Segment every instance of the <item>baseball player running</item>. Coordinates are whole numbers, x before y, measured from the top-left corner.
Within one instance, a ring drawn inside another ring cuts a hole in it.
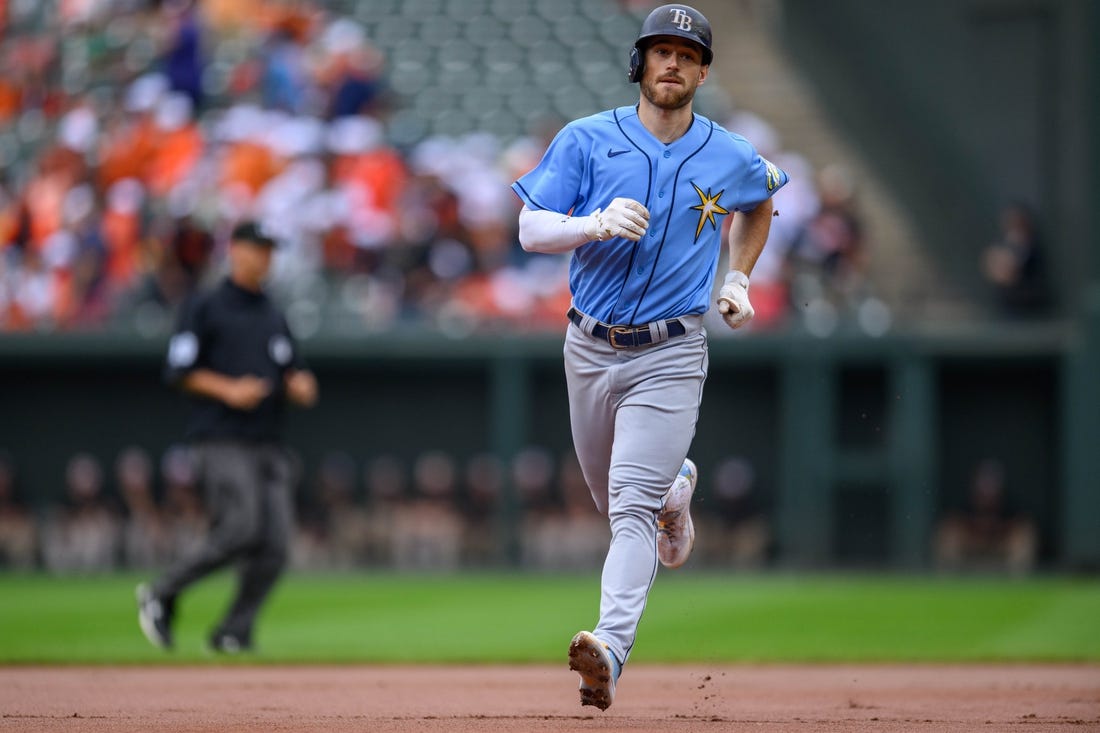
[[[749,142],[692,111],[693,93],[706,81],[712,57],[710,24],[700,12],[684,4],[658,6],[646,19],[630,53],[629,80],[640,84],[640,102],[570,122],[552,141],[539,165],[511,186],[524,203],[519,219],[521,244],[527,252],[572,253],[569,277],[572,297],[564,355],[574,446],[597,509],[609,517],[612,535],[602,574],[599,619],[593,632],[579,631],[569,645],[569,664],[580,676],[580,703],[606,710],[613,702],[617,681],[634,645],[636,632],[659,563],[675,568],[686,562],[695,540],[689,505],[697,481],[696,466],[686,457],[694,435],[708,363],[707,337],[702,325],[717,267],[724,216],[733,216],[728,240],[730,269],[719,292],[718,307],[727,325],[736,329],[752,319],[748,278],[768,236],[773,209],[770,197],[789,180],[786,174],[759,155]]]

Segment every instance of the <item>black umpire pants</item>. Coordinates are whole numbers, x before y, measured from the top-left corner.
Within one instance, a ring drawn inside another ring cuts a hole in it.
[[[171,566],[154,585],[153,592],[161,598],[173,599],[189,585],[231,562],[239,561],[237,591],[232,604],[215,633],[225,632],[249,642],[256,615],[286,565],[293,526],[292,475],[290,458],[281,446],[230,441],[198,443],[194,452],[212,525],[200,550]]]

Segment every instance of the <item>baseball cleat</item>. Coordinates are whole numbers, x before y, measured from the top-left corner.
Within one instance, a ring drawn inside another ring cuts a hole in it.
[[[165,649],[170,649],[173,644],[171,633],[171,624],[174,604],[170,601],[165,601],[156,596],[148,585],[143,583],[137,586],[136,593],[138,608],[138,615],[139,625],[144,635],[153,645]]]
[[[612,703],[615,695],[616,680],[619,674],[619,664],[607,646],[591,633],[586,631],[580,631],[574,636],[569,646],[569,668],[579,674],[581,678],[579,689],[582,706],[591,705],[605,711]]]
[[[685,459],[678,475],[663,499],[662,507],[657,516],[658,527],[657,544],[659,561],[665,566],[671,568],[678,568],[686,562],[693,548],[695,537],[694,525],[690,513],[690,503],[697,481],[697,469],[693,461]]]

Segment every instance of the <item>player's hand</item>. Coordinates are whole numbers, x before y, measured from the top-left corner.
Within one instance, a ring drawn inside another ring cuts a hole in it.
[[[753,318],[754,310],[749,300],[748,294],[749,280],[746,274],[739,271],[731,271],[726,274],[723,286],[720,289],[717,303],[718,309],[726,323],[732,329],[737,329]]]
[[[593,221],[585,232],[600,241],[613,237],[621,237],[638,242],[647,230],[650,215],[647,208],[639,202],[629,198],[619,197],[612,200],[605,210],[597,209],[590,217]]]
[[[232,380],[227,389],[224,400],[229,406],[239,410],[249,411],[255,409],[259,404],[271,391],[271,383],[267,380],[256,376],[246,375]]]

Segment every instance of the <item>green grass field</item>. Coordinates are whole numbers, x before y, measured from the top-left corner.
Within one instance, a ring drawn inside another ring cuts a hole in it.
[[[867,661],[948,662],[1100,661],[1100,583],[1095,579],[1045,578],[1024,580],[882,576],[732,576],[662,573],[651,594],[632,662],[862,662]],[[343,575],[290,575],[280,584],[261,618],[257,636],[258,651],[239,658],[249,663],[562,662],[567,641],[576,630],[594,625],[598,600],[597,576],[488,575],[408,576],[363,573]],[[176,651],[166,654],[149,646],[137,628],[133,589],[138,576],[66,577],[0,574],[0,663],[194,663],[214,659],[204,649],[205,634],[229,599],[232,579],[224,573],[199,584],[179,604]]]

